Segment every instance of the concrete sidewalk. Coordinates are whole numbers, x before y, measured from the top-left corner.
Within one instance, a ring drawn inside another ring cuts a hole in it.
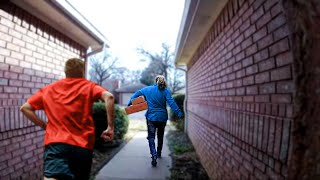
[[[134,136],[107,164],[100,170],[96,177],[96,180],[152,180],[164,180],[170,177],[171,159],[169,155],[169,150],[167,144],[166,138],[164,138],[164,141],[162,153],[162,158],[157,160],[157,167],[151,167],[151,156],[149,150],[148,142],[146,138],[147,136],[147,131],[141,131]]]

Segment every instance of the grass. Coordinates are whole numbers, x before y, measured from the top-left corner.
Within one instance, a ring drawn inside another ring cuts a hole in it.
[[[170,125],[169,126],[169,130],[167,135],[168,143],[169,148],[171,152],[170,156],[172,157],[172,162],[171,175],[170,179],[173,180],[191,180],[196,179],[205,180],[209,179],[204,169],[201,164],[193,146],[187,135],[182,131],[177,130],[174,126]]]

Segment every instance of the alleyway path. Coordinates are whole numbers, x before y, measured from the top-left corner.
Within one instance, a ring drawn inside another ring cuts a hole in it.
[[[166,139],[164,139],[164,143],[163,147],[162,158],[158,160],[157,167],[152,167],[148,144],[146,137],[147,137],[147,131],[140,131],[100,170],[96,177],[96,180],[165,180],[170,176],[171,158],[168,153],[170,153],[168,148]],[[134,121],[138,119],[143,120],[144,118],[144,111],[130,116],[130,123],[134,123]]]

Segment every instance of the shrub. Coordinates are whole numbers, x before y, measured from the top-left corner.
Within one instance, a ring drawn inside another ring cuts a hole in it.
[[[124,109],[119,108],[119,106],[116,106],[115,109],[115,139],[123,139],[125,134],[126,134],[128,130],[129,120],[127,114],[126,114]]]
[[[93,108],[92,116],[94,121],[95,126],[96,144],[102,143],[103,141],[100,137],[101,133],[108,127],[107,120],[107,113],[105,107],[105,103],[101,102],[96,102],[98,103],[94,103]],[[127,133],[128,129],[129,121],[127,116],[124,110],[118,107],[120,106],[116,105],[115,106],[115,119],[114,123],[115,127],[114,132],[114,140],[118,140],[123,139],[124,135]]]
[[[178,114],[175,114],[171,109],[170,112],[170,119],[178,130],[183,131],[184,129],[184,119],[179,119],[177,115]],[[176,94],[178,95],[173,95],[173,98],[177,104],[179,108],[179,109],[183,111],[184,109],[184,103],[185,95],[183,94]]]

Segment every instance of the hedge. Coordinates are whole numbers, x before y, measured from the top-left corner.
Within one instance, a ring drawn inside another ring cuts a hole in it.
[[[175,114],[171,109],[170,112],[170,119],[178,130],[183,131],[184,129],[184,119],[179,119],[177,115],[178,114]],[[183,94],[177,94],[172,96],[175,101],[177,104],[180,110],[183,111],[184,109],[184,103],[185,95]]]
[[[105,107],[105,103],[103,102],[96,102],[98,103],[94,103],[93,108],[92,116],[94,121],[95,126],[96,144],[103,143],[103,141],[100,137],[101,133],[108,127],[107,120],[107,113]],[[128,130],[129,120],[124,110],[118,107],[120,106],[116,105],[115,106],[115,116],[114,127],[115,125],[114,134],[114,140],[121,140],[127,132]]]

